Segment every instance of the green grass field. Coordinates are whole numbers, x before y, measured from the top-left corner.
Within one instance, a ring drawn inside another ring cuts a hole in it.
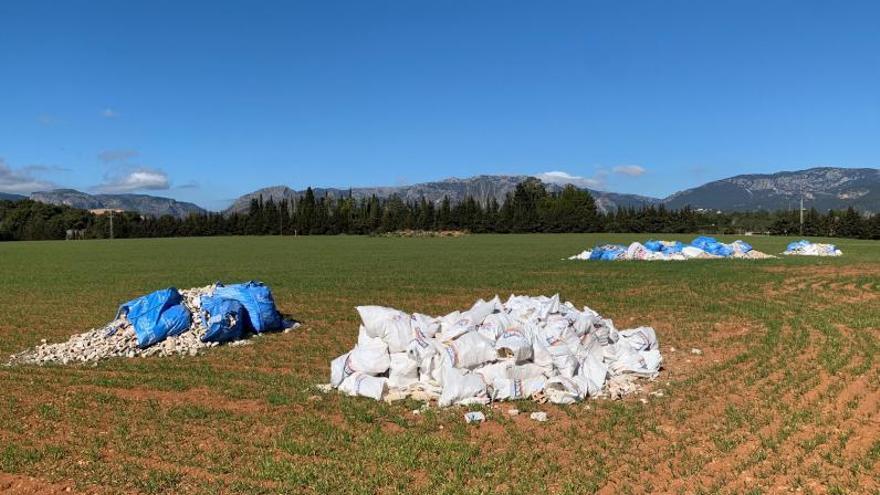
[[[252,346],[213,349],[195,358],[152,358],[104,361],[96,367],[0,367],[0,486],[9,493],[53,493],[67,488],[86,493],[452,493],[777,493],[880,493],[880,242],[834,240],[846,254],[841,259],[789,258],[760,261],[736,260],[594,263],[561,260],[601,241],[643,240],[646,236],[602,235],[519,235],[416,239],[350,237],[276,238],[206,238],[0,244],[0,350],[5,356],[45,340],[58,341],[111,320],[120,302],[156,289],[258,279],[271,285],[280,309],[304,322],[300,331],[257,337]],[[560,295],[578,305],[588,305],[623,328],[645,324],[656,327],[666,365],[659,379],[645,387],[664,394],[557,407],[518,402],[521,411],[548,410],[550,423],[536,424],[525,415],[505,419],[506,404],[485,410],[490,421],[479,426],[465,425],[459,407],[412,416],[413,402],[388,404],[316,392],[312,385],[328,381],[329,360],[350,348],[356,339],[358,304],[380,304],[437,315],[469,307],[476,299],[513,293]],[[780,253],[790,238],[748,237],[763,252]]]

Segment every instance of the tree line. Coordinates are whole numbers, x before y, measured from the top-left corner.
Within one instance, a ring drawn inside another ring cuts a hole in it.
[[[182,219],[170,216],[152,217],[130,212],[117,213],[112,217],[114,237],[123,238],[241,235],[295,235],[378,234],[406,230],[461,230],[477,233],[587,232],[740,234],[747,232],[796,235],[800,232],[799,211],[722,213],[699,211],[688,208],[670,210],[662,206],[626,207],[600,213],[590,192],[569,186],[558,192],[548,192],[539,180],[521,182],[501,203],[492,198],[483,203],[470,196],[456,204],[445,198],[437,204],[425,200],[405,201],[396,195],[388,198],[317,197],[310,188],[295,201],[254,198],[247,212],[230,214],[210,213],[190,216]],[[37,240],[64,239],[69,229],[82,231],[85,238],[97,239],[110,237],[110,215],[94,215],[84,210],[23,200],[18,202],[0,201],[0,240]],[[845,211],[806,211],[803,235],[880,239],[880,214],[868,218],[851,208]]]

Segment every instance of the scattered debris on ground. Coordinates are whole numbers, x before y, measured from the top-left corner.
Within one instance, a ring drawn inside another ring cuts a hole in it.
[[[776,257],[756,250],[751,245],[739,239],[729,244],[719,242],[715,238],[702,236],[695,238],[688,246],[678,241],[664,241],[650,240],[644,243],[634,242],[627,246],[616,244],[610,244],[600,245],[568,258],[570,260],[612,261],[625,260],[666,261],[681,261],[693,259],[768,259]]]
[[[362,319],[356,347],[331,362],[331,385],[348,395],[383,400],[409,398],[425,401],[436,400],[439,406],[485,404],[491,401],[527,399],[558,404],[569,404],[591,397],[621,398],[638,390],[637,377],[654,378],[659,372],[662,359],[654,328],[644,327],[617,331],[612,321],[585,307],[580,311],[570,303],[561,303],[558,296],[512,296],[503,304],[497,296],[489,301],[479,300],[467,312],[456,311],[440,318],[416,313],[411,315],[392,308],[360,305],[357,309]]]
[[[548,416],[546,412],[534,412],[530,414],[530,419],[531,419],[538,422],[544,422],[548,421]]]
[[[297,323],[284,320],[276,308],[271,292],[267,286],[257,281],[241,284],[228,285],[218,284],[182,290],[171,288],[160,290],[121,305],[114,320],[103,327],[74,335],[62,343],[46,343],[45,338],[40,345],[11,356],[7,365],[27,364],[44,365],[52,363],[62,365],[94,362],[112,357],[195,356],[203,349],[224,344],[235,346],[248,344],[247,337],[263,332],[295,327]]]
[[[837,248],[834,244],[813,243],[806,240],[800,240],[788,244],[787,249],[781,254],[786,255],[808,256],[835,257],[840,256],[843,254],[841,250]]]
[[[477,411],[469,412],[464,415],[466,423],[483,423],[486,419],[485,415],[481,412]]]

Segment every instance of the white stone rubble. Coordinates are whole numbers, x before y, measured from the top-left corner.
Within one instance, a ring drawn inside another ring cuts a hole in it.
[[[537,422],[544,422],[548,421],[548,416],[546,412],[540,411],[542,412],[534,412],[530,414],[530,419],[531,419]]]

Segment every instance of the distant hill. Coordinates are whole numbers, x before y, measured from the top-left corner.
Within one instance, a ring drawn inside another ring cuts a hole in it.
[[[65,205],[82,209],[118,209],[137,212],[146,215],[155,216],[170,215],[183,219],[193,213],[198,214],[205,213],[204,209],[192,203],[177,201],[173,199],[140,194],[101,194],[93,195],[70,189],[59,189],[55,190],[31,193],[30,199],[49,204]]]
[[[868,168],[851,169],[828,167],[819,167],[805,170],[764,174],[741,175],[708,183],[701,186],[675,193],[662,201],[668,208],[681,208],[685,206],[723,211],[772,210],[797,208],[803,193],[805,208],[814,207],[818,210],[843,209],[852,206],[863,211],[880,212],[880,170]]]
[[[438,204],[447,196],[451,202],[456,203],[471,195],[483,203],[494,197],[501,204],[508,193],[513,191],[519,183],[529,178],[529,176],[483,175],[464,179],[454,178],[405,186],[363,187],[349,189],[333,188],[312,188],[317,198],[326,195],[333,197],[347,196],[349,193],[356,198],[375,196],[385,198],[395,194],[407,201],[417,201],[422,198]],[[297,191],[285,186],[274,186],[257,190],[239,197],[225,212],[230,213],[242,213],[247,211],[252,199],[261,197],[265,200],[271,199],[275,200],[300,198],[305,192],[301,190]],[[602,211],[615,209],[620,206],[640,206],[657,203],[659,199],[642,196],[589,190],[596,200],[598,208]],[[551,184],[545,184],[549,191],[560,191],[562,186]]]
[[[28,198],[26,196],[17,194],[0,192],[0,200],[18,201],[24,199]]]

